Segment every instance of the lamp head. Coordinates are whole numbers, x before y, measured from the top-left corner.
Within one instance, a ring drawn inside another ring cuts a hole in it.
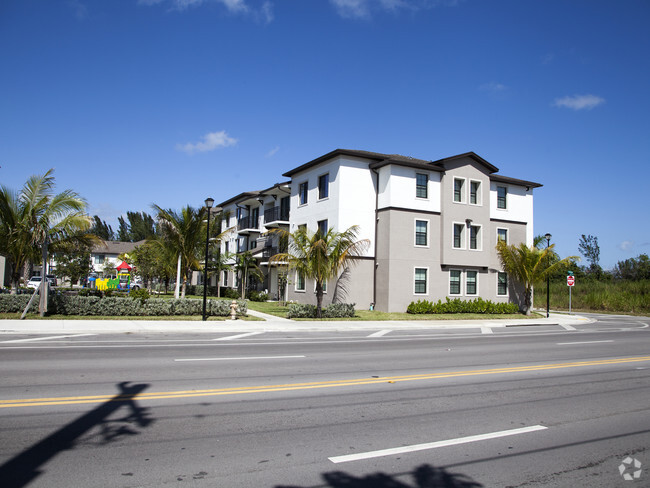
[[[214,199],[209,197],[205,201],[205,207],[209,209],[211,209],[212,208],[214,203]]]

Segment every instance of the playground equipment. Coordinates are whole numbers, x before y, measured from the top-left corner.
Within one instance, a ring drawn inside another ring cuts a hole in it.
[[[97,278],[95,281],[95,287],[99,290],[110,290],[130,291],[131,279],[130,271],[133,268],[124,261],[116,267],[117,275],[102,279]]]

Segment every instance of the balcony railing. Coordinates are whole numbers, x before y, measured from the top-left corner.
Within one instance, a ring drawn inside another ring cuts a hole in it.
[[[251,216],[247,216],[239,219],[238,224],[238,231],[254,229],[257,230],[258,228],[259,218],[255,218]]]
[[[278,206],[268,209],[264,211],[264,220],[266,224],[273,222],[281,221],[288,222],[289,220],[289,209],[282,209]]]

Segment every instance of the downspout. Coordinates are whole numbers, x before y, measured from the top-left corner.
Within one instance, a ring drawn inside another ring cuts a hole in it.
[[[378,245],[377,241],[378,233],[378,205],[379,183],[379,175],[377,170],[373,168],[370,168],[372,172],[376,177],[376,181],[374,185],[375,193],[375,212],[374,245],[373,273],[373,299],[374,309],[376,309],[377,299],[377,273],[378,263],[377,259]]]

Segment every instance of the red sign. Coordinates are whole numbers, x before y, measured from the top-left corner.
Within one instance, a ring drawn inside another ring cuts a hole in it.
[[[573,276],[567,276],[567,286],[569,286],[571,287],[575,285],[575,277]]]

